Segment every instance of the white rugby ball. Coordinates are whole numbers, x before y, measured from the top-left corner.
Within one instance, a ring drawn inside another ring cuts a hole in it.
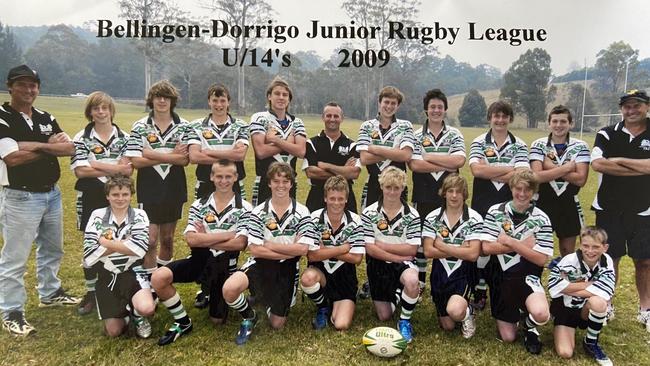
[[[407,342],[400,333],[396,329],[389,327],[376,327],[369,330],[363,335],[362,342],[368,351],[373,354],[380,357],[393,357],[403,352],[407,346]]]

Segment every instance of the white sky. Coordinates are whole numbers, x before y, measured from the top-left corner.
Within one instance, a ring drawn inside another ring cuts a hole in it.
[[[552,57],[553,74],[564,74],[572,63],[583,65],[585,57],[590,65],[594,64],[597,52],[613,42],[622,40],[640,51],[640,58],[650,57],[650,44],[647,40],[647,24],[650,17],[650,1],[644,0],[492,0],[423,0],[420,6],[419,21],[426,26],[433,26],[438,21],[441,26],[461,28],[455,43],[451,45],[440,41],[433,43],[442,55],[449,54],[457,60],[475,65],[486,63],[497,67],[504,71],[527,49],[537,47],[545,48]],[[104,19],[120,22],[117,0],[19,0],[0,0],[3,10],[0,14],[0,21],[9,25],[48,25],[61,23],[79,25],[91,20]],[[314,50],[323,57],[329,57],[333,49],[343,41],[338,40],[308,39],[305,35],[310,28],[310,20],[319,20],[323,25],[349,24],[349,19],[340,7],[342,0],[268,0],[278,14],[277,24],[298,26],[300,33],[299,38],[287,40],[284,44],[267,43],[262,45],[287,51]],[[530,42],[516,47],[500,41],[470,41],[467,22],[476,22],[478,31],[483,31],[487,28],[544,28],[548,33],[546,42]],[[196,15],[211,16],[197,6],[197,0],[177,1],[184,10]]]

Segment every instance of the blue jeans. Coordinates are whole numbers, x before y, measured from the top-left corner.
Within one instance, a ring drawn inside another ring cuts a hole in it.
[[[5,188],[0,193],[2,197],[0,205],[0,220],[4,245],[0,254],[0,310],[5,317],[12,311],[23,311],[26,300],[26,292],[23,278],[33,242],[36,244],[36,264],[39,298],[43,299],[53,295],[55,291],[61,287],[61,283],[57,275],[63,254],[62,217],[62,209],[61,192],[57,186],[49,192],[43,193],[29,192]]]

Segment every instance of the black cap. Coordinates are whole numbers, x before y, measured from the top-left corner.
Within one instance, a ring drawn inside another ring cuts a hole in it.
[[[626,93],[621,96],[619,102],[619,106],[621,106],[626,102],[629,100],[637,100],[647,104],[648,103],[650,103],[650,98],[644,90],[643,90],[631,89],[633,90],[628,90]]]
[[[40,84],[40,78],[37,72],[26,65],[22,65],[18,66],[11,69],[8,74],[7,79],[8,82],[15,80],[22,77],[28,77]]]

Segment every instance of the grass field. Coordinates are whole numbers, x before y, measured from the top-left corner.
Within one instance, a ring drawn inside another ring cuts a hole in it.
[[[305,297],[292,309],[287,327],[280,331],[271,331],[264,320],[260,323],[252,340],[240,348],[233,343],[239,324],[239,316],[232,313],[227,325],[217,328],[209,323],[206,312],[192,308],[196,286],[192,284],[178,286],[184,304],[195,324],[194,333],[165,348],[157,347],[156,342],[172,322],[169,314],[161,305],[152,321],[154,335],[148,341],[129,337],[109,339],[102,335],[102,326],[95,314],[84,317],[77,316],[75,308],[38,309],[34,262],[31,258],[25,280],[28,293],[26,317],[39,332],[27,338],[12,337],[5,331],[0,332],[0,365],[113,365],[183,365],[206,364],[229,365],[312,365],[404,364],[477,365],[497,364],[502,365],[594,365],[579,346],[573,360],[563,361],[555,355],[552,345],[552,325],[545,325],[541,330],[544,349],[540,356],[528,355],[520,343],[509,345],[500,343],[496,338],[496,329],[488,311],[478,314],[476,336],[470,340],[463,339],[459,332],[444,334],[438,326],[435,311],[427,294],[414,313],[415,338],[404,354],[389,360],[379,359],[367,353],[361,344],[361,338],[366,329],[381,325],[396,326],[392,321],[383,324],[375,318],[370,300],[359,300],[352,329],[339,333],[330,328],[318,333],[312,330],[310,322],[315,308]],[[633,266],[628,257],[622,260],[622,276],[614,302],[618,310],[616,319],[604,331],[600,341],[616,365],[650,365],[650,336],[635,320],[638,301],[634,285]],[[59,183],[64,195],[65,254],[60,273],[64,285],[70,292],[81,296],[84,292],[82,271],[80,266],[82,235],[76,231],[73,184],[75,179],[69,168],[69,158],[61,158],[62,177]],[[64,130],[72,136],[84,126],[82,99],[39,97],[36,106],[55,115]],[[128,130],[133,122],[144,114],[141,106],[119,105],[116,119],[120,126]],[[581,191],[580,198],[589,223],[593,223],[594,215],[588,209],[596,191],[597,181],[593,170],[586,187]],[[181,258],[189,252],[180,234],[185,226],[186,214],[177,227],[175,258]],[[321,124],[318,116],[303,116],[310,137],[320,131]],[[513,130],[529,144],[546,133],[540,130]],[[249,148],[246,166],[249,173],[246,181],[247,191],[251,192],[254,166],[253,153]],[[359,121],[346,120],[343,125],[344,132],[352,138],[357,138]],[[308,189],[305,174],[299,173],[298,199],[304,202]],[[467,145],[484,130],[467,128],[463,130]],[[186,168],[190,201],[195,180],[193,166]],[[207,112],[178,110],[179,114],[188,120],[203,116]],[[365,171],[354,187],[359,198]],[[365,278],[365,268],[362,264],[357,272]],[[594,135],[585,135],[585,140],[591,145]],[[469,178],[468,166],[462,168],[462,174]],[[8,100],[7,94],[0,94],[0,100]]]

